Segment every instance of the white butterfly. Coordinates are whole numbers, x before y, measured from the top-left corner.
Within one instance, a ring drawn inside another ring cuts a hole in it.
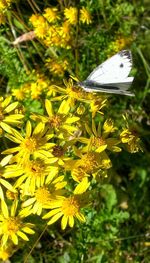
[[[128,77],[129,74],[132,67],[132,56],[131,51],[125,50],[123,50],[118,53],[107,60],[103,63],[99,65],[96,69],[94,69],[85,81],[77,83],[86,91],[91,92],[95,91],[96,92],[102,92],[133,96],[135,95],[129,91],[128,90],[131,85],[134,78],[132,77]]]

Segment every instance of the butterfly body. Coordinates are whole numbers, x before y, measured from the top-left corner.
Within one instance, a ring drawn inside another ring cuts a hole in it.
[[[89,92],[103,92],[116,94],[133,96],[135,95],[128,90],[131,85],[134,78],[132,77],[128,77],[129,74],[132,67],[132,56],[130,51],[124,50],[123,50],[107,60],[96,68],[88,77],[85,81],[77,83],[86,91]]]

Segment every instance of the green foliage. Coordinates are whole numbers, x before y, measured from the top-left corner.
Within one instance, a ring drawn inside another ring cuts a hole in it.
[[[19,86],[17,85],[24,83],[27,79],[27,75],[20,60],[18,56],[17,49],[14,48],[8,40],[1,36],[0,39],[0,57],[1,61],[0,74],[7,79],[7,88],[14,87],[15,85]]]

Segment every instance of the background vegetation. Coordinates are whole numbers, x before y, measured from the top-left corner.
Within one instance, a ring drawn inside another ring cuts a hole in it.
[[[30,222],[36,224],[36,232],[29,242],[24,243],[20,242],[18,247],[13,248],[15,252],[9,259],[11,263],[27,262],[31,263],[38,262],[44,263],[53,262],[63,263],[72,262],[121,262],[146,263],[150,262],[150,255],[149,251],[150,239],[149,191],[150,155],[150,103],[150,18],[149,1],[103,0],[92,1],[78,0],[68,0],[60,1],[52,0],[42,1],[34,0],[22,1],[0,0],[0,82],[1,86],[0,95],[6,98],[10,93],[13,97],[13,101],[19,101],[21,114],[23,106],[25,114],[25,123],[29,118],[30,114],[43,114],[43,100],[49,96],[54,98],[58,96],[56,89],[51,89],[54,85],[64,88],[64,80],[68,81],[70,75],[83,81],[95,67],[109,57],[123,49],[131,49],[133,57],[133,68],[131,73],[135,78],[132,88],[136,97],[101,94],[101,100],[107,99],[107,106],[104,111],[104,120],[113,119],[120,133],[125,121],[130,129],[140,141],[140,146],[134,151],[123,145],[123,152],[110,154],[112,165],[108,176],[100,179],[92,188],[89,205],[83,210],[86,218],[86,223],[77,222],[73,228],[67,227],[65,231],[61,229],[59,221],[47,228],[45,222],[34,215],[30,215]],[[102,115],[96,115],[96,124],[102,120]],[[1,151],[6,149],[3,139],[1,141]],[[3,260],[7,259],[4,254],[0,254]],[[47,8],[53,9],[53,13],[49,13]],[[77,12],[75,17],[74,10]]]

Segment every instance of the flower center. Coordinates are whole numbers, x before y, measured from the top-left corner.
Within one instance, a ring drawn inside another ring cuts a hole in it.
[[[91,153],[88,153],[84,156],[82,157],[81,162],[81,167],[83,167],[85,172],[90,173],[94,172],[94,171],[98,164],[97,165],[96,157],[94,153],[90,152]]]
[[[96,149],[97,148],[106,144],[105,140],[101,137],[95,137],[91,138],[92,147],[93,145]]]
[[[33,152],[37,149],[38,143],[37,145],[37,140],[35,138],[31,137],[32,138],[26,138],[22,144],[21,145],[23,148],[29,152]]]
[[[49,121],[51,126],[54,128],[56,128],[60,127],[60,126],[62,122],[62,117],[58,115],[53,116],[51,119],[50,117],[50,121]]]
[[[66,90],[67,93],[70,97],[78,99],[79,97],[83,97],[81,96],[82,92],[80,92],[80,90],[75,87],[69,86],[68,86]]]
[[[30,161],[29,165],[27,165],[25,169],[28,174],[29,172],[31,176],[34,177],[40,177],[44,172],[44,167],[45,169],[44,163],[40,160],[36,160],[34,161]]]
[[[3,223],[3,227],[4,233],[8,233],[6,234],[11,235],[15,233],[20,229],[21,223],[20,219],[16,217],[10,217],[6,219],[5,219]]]
[[[37,200],[37,202],[41,203],[43,205],[50,201],[51,199],[51,195],[49,191],[46,187],[42,187],[38,189],[37,190],[35,194],[35,196]]]
[[[74,216],[78,213],[79,209],[79,203],[76,197],[74,196],[72,197],[70,197],[64,200],[62,204],[62,212],[65,214],[63,215],[70,216]]]

